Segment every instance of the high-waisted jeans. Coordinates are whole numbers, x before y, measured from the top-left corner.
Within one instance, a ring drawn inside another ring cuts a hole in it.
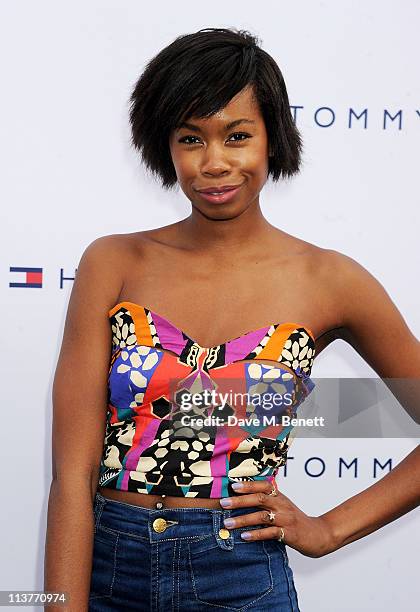
[[[217,510],[198,508],[149,509],[106,498],[97,491],[94,504],[95,527],[93,561],[89,601],[89,612],[97,612],[134,610],[155,612],[220,611],[227,610],[242,611],[299,612],[297,596],[285,544],[274,540],[246,542],[239,535],[250,527],[226,531],[223,524],[225,518],[257,510],[249,508],[238,510]]]

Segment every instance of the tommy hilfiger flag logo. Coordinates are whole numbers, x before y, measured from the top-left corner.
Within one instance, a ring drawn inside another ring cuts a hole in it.
[[[17,272],[21,274],[22,282],[10,282],[8,287],[42,288],[42,284],[43,268],[13,267],[10,267],[10,272]]]

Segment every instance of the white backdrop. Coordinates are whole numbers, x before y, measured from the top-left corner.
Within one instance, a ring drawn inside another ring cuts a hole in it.
[[[267,184],[261,195],[261,206],[269,221],[302,239],[346,253],[361,263],[382,282],[416,336],[420,336],[420,299],[417,283],[420,260],[418,241],[420,214],[418,180],[420,117],[420,85],[418,77],[420,6],[416,0],[324,1],[303,0],[298,3],[213,0],[205,6],[194,2],[85,1],[16,0],[1,4],[0,26],[1,64],[1,205],[2,421],[1,467],[2,475],[0,589],[42,589],[47,500],[50,479],[51,389],[74,272],[84,248],[98,236],[147,229],[173,222],[189,214],[189,203],[181,191],[168,195],[145,173],[129,145],[128,96],[146,61],[177,36],[206,27],[245,27],[261,37],[263,47],[279,62],[306,146],[302,173],[287,185]],[[321,559],[310,559],[288,548],[302,612],[389,612],[398,606],[406,612],[416,611],[420,595],[418,576],[419,516],[416,510],[371,535]],[[373,483],[373,460],[399,462],[416,444],[418,440],[324,440],[296,439],[289,454],[294,458],[280,487],[307,513],[316,516]],[[336,341],[315,360],[312,377],[377,376],[345,342]],[[321,457],[327,466],[321,477],[308,476],[302,467],[309,457]],[[338,477],[338,457],[359,460],[358,478],[350,471]],[[36,280],[41,287],[12,286]],[[38,269],[34,276],[13,268]]]

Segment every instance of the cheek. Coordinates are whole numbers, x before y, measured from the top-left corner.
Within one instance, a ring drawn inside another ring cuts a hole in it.
[[[263,172],[264,168],[268,163],[268,157],[267,144],[265,139],[256,137],[250,146],[245,147],[238,152],[238,160],[241,165],[250,169],[254,173]]]
[[[172,161],[178,180],[184,175],[186,170],[188,166],[188,161],[185,155],[184,156],[178,148],[177,150],[176,144],[174,147],[170,142],[169,148]]]
[[[258,148],[251,150],[245,155],[241,158],[240,166],[244,172],[247,172],[250,176],[259,181],[266,177],[268,170],[268,158],[265,148]]]
[[[198,172],[199,168],[198,158],[196,158],[192,155],[186,155],[178,154],[172,157],[172,159],[177,176],[180,180],[188,178],[194,175]]]

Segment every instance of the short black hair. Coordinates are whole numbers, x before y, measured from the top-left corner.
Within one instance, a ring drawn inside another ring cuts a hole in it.
[[[258,38],[246,30],[238,30],[234,28],[204,28],[192,34],[181,35],[149,61],[135,85],[129,100],[130,104],[129,118],[131,129],[131,143],[141,154],[142,160],[148,169],[160,179],[164,188],[169,189],[176,184],[177,179],[169,148],[169,136],[180,122],[192,117],[200,118],[209,117],[224,108],[232,98],[246,87],[251,85],[264,120],[272,154],[269,158],[268,176],[274,181],[291,176],[299,172],[301,163],[302,139],[291,114],[285,82],[279,67],[272,57],[260,47]]]

